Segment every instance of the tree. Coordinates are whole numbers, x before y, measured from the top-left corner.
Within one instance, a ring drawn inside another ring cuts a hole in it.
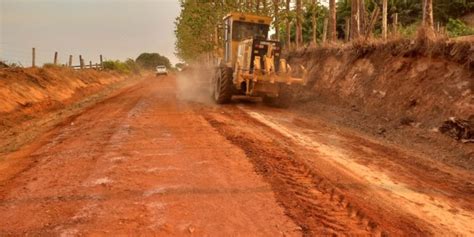
[[[388,4],[387,0],[381,0],[383,1],[382,6],[382,36],[383,40],[386,40],[387,38],[387,34],[388,28],[387,23],[388,5]]]
[[[302,45],[303,41],[302,36],[302,11],[301,0],[296,0],[296,47],[298,48]]]
[[[167,67],[169,69],[171,68],[171,64],[168,58],[157,53],[143,53],[138,56],[136,60],[135,60],[138,65],[145,69],[153,70],[154,69],[159,65],[163,65]]]
[[[423,0],[423,19],[422,21],[424,26],[430,29],[433,29],[434,24],[433,19],[433,5],[432,0]]]
[[[312,31],[312,42],[315,46],[317,43],[317,10],[318,0],[312,0],[311,9],[311,13]]]
[[[285,11],[286,19],[286,44],[288,49],[290,49],[291,43],[291,23],[290,6],[290,0],[286,0],[286,13]]]
[[[360,0],[351,0],[351,18],[350,37],[351,39],[355,39],[359,37],[360,33]]]
[[[329,41],[335,41],[337,38],[336,18],[336,0],[329,0],[329,20],[328,29]]]
[[[280,24],[279,26],[280,21],[279,5],[280,0],[273,0],[273,14],[274,20],[275,36],[276,40],[280,40]]]

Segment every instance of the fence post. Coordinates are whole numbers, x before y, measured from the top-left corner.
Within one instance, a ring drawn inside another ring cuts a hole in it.
[[[37,66],[35,64],[36,55],[35,50],[36,52],[35,48],[32,48],[32,67],[33,67]]]
[[[71,67],[72,67],[72,62],[73,56],[71,55],[69,55],[69,59],[68,66]]]
[[[104,56],[100,55],[100,65],[102,69],[103,67],[103,57]]]
[[[54,57],[54,65],[57,65],[58,53],[59,52],[55,52]]]
[[[83,69],[84,65],[82,57],[82,55],[79,55],[80,69]]]
[[[89,64],[89,68],[92,69],[92,61],[90,61]]]

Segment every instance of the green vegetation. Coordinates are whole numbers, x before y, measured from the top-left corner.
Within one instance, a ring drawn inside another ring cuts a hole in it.
[[[222,27],[216,28],[221,22],[222,17],[227,13],[232,11],[252,13],[260,15],[267,15],[279,20],[277,27],[279,33],[279,39],[284,42],[286,33],[286,21],[291,20],[290,37],[294,42],[296,33],[295,26],[296,18],[303,19],[302,32],[303,43],[309,43],[312,39],[312,16],[316,13],[317,25],[317,33],[318,41],[321,41],[323,29],[323,20],[328,16],[328,10],[326,6],[321,4],[322,1],[305,0],[291,0],[291,8],[288,13],[285,8],[287,0],[256,0],[242,1],[236,0],[214,1],[192,0],[180,0],[181,8],[181,15],[175,20],[176,48],[176,53],[179,58],[187,62],[198,59],[200,56],[208,54],[214,51],[217,42],[223,42],[215,39],[221,34]],[[434,0],[433,5],[434,22],[446,27],[449,36],[472,34],[472,30],[456,19],[474,11],[474,0]],[[388,24],[393,24],[393,15],[397,12],[400,34],[406,36],[412,36],[422,20],[422,0],[388,0]],[[345,18],[351,16],[351,0],[337,0],[337,26],[338,36],[341,40],[344,36]],[[382,0],[364,0],[367,23],[377,7],[382,8]],[[376,36],[381,30],[381,16],[380,11],[372,31]],[[301,15],[297,16],[295,8],[297,1],[302,3]]]
[[[171,64],[168,58],[157,53],[142,53],[137,57],[136,62],[141,68],[149,70],[153,70],[159,65],[163,65],[170,69],[172,68]]]
[[[157,53],[143,53],[135,60],[131,59],[127,59],[127,60],[123,62],[118,60],[112,60],[104,61],[103,64],[104,69],[117,71],[117,72],[130,74],[131,73],[135,74],[139,74],[141,69],[150,70],[155,70],[156,65],[165,65],[168,69],[172,69],[171,63],[168,58]]]
[[[450,37],[454,37],[470,35],[474,34],[474,28],[469,27],[460,20],[456,19],[449,19],[448,24],[447,22],[446,28]]]
[[[121,73],[130,74],[132,73],[137,74],[139,73],[139,68],[138,66],[133,59],[129,59],[124,62],[122,62],[118,60],[112,60],[104,61],[103,64],[103,68],[106,70],[111,70],[116,71]]]

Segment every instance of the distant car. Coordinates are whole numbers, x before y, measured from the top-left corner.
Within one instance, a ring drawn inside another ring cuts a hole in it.
[[[163,65],[158,65],[156,68],[156,76],[164,75],[168,75],[168,73],[167,68]]]

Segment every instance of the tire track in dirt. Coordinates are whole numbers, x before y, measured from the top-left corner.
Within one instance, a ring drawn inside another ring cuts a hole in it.
[[[274,115],[251,111],[241,108],[253,118],[261,122],[279,132],[284,136],[291,139],[321,157],[318,161],[334,163],[336,167],[342,167],[355,176],[369,183],[372,188],[372,195],[380,197],[378,202],[389,203],[394,206],[399,206],[400,212],[405,212],[421,220],[428,222],[427,229],[432,229],[432,232],[442,235],[463,235],[468,236],[473,234],[472,221],[474,218],[472,212],[461,207],[463,202],[471,198],[460,195],[447,194],[446,198],[452,195],[451,199],[458,198],[463,201],[458,201],[452,202],[446,199],[442,191],[437,193],[439,185],[425,185],[424,188],[431,189],[435,192],[430,194],[419,190],[401,180],[398,176],[408,175],[400,171],[393,173],[390,177],[384,169],[378,170],[363,163],[359,163],[354,160],[360,155],[356,153],[349,153],[345,148],[356,146],[362,147],[364,143],[363,138],[353,142],[349,145],[342,141],[347,138],[345,134],[337,135],[330,133],[325,136],[332,138],[313,138],[304,132],[319,131],[318,129],[312,130],[301,131],[287,123],[292,120],[292,116],[287,115],[282,119]],[[383,160],[382,159],[378,150],[374,150],[372,155],[365,153],[367,159]],[[390,163],[390,159],[387,160],[379,167],[384,167]],[[453,184],[455,186],[463,186],[464,182],[460,181]],[[420,181],[420,177],[410,176],[416,182]],[[457,178],[453,178],[445,180],[441,177],[444,183]],[[467,193],[471,193],[470,188],[463,188]],[[420,165],[417,170],[420,172],[424,166]],[[413,157],[412,159],[416,161],[423,160]],[[468,180],[470,175],[462,176]],[[396,159],[401,156],[393,156],[392,159]],[[426,160],[425,164],[430,164]]]
[[[388,233],[375,221],[354,204],[329,181],[316,173],[302,161],[294,151],[287,147],[295,144],[282,144],[288,142],[283,138],[274,134],[267,134],[269,128],[250,118],[244,113],[236,109],[231,109],[232,113],[227,112],[217,113],[208,113],[203,115],[214,128],[234,144],[242,148],[257,170],[271,185],[280,204],[285,208],[286,212],[297,224],[301,226],[306,236],[323,235],[372,235],[379,236]],[[414,228],[407,232],[420,234],[420,231]]]

